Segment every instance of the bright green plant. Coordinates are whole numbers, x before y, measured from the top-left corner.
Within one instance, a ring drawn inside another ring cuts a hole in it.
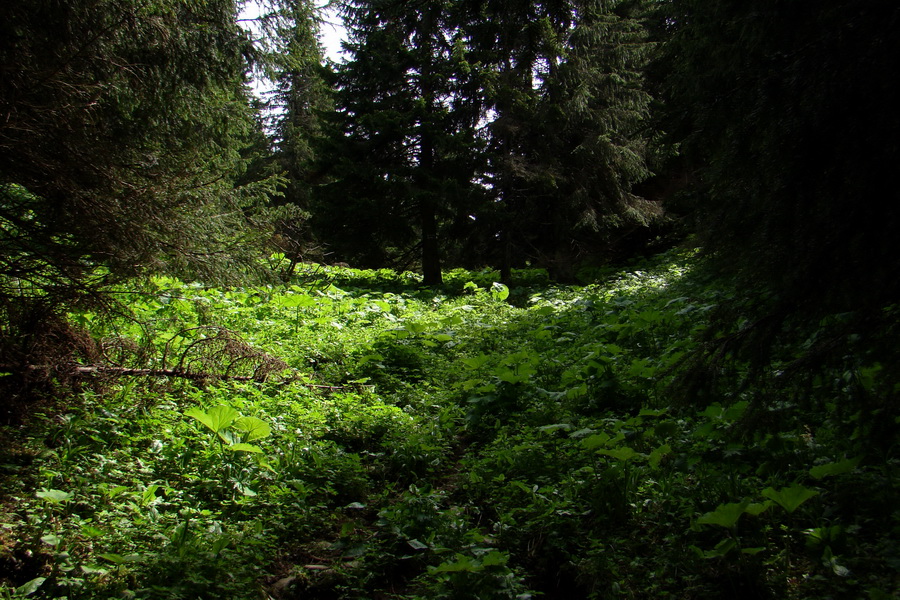
[[[226,405],[217,405],[207,411],[194,407],[185,411],[185,415],[193,418],[215,434],[220,456],[223,460],[222,481],[224,487],[231,477],[235,489],[245,496],[256,496],[256,491],[250,487],[246,478],[240,477],[239,464],[235,456],[238,452],[263,455],[263,451],[259,446],[249,443],[270,437],[271,427],[261,419],[254,417],[241,416],[236,409]]]
[[[217,435],[218,440],[224,450],[234,452],[262,453],[262,449],[249,443],[269,436],[271,432],[271,427],[259,418],[241,416],[234,408],[224,405],[218,405],[205,412],[199,408],[195,407],[185,411],[185,415],[194,418]]]
[[[505,299],[493,273],[457,272],[439,292],[419,289],[416,278],[396,273],[298,265],[290,284],[221,290],[161,277],[127,290],[139,322],[84,314],[79,322],[102,339],[132,338],[138,345],[107,341],[125,365],[158,367],[163,352],[180,356],[202,335],[194,326],[227,328],[252,347],[285,361],[291,370],[262,383],[120,378],[68,401],[66,415],[35,419],[30,429],[4,430],[16,444],[0,447],[0,565],[15,564],[30,552],[30,568],[0,581],[0,597],[29,592],[32,598],[76,595],[57,582],[77,579],[83,597],[215,597],[402,598],[540,597],[717,598],[748,585],[794,600],[828,596],[885,598],[873,590],[892,590],[890,562],[897,554],[886,525],[895,521],[896,467],[851,438],[864,414],[840,415],[840,399],[858,389],[876,395],[874,361],[820,373],[821,398],[803,404],[785,378],[757,392],[744,365],[723,353],[711,387],[686,395],[675,385],[679,367],[692,359],[709,314],[729,292],[725,284],[693,278],[689,262],[672,255],[580,288],[514,286]],[[796,348],[782,348],[776,371],[790,371]]]

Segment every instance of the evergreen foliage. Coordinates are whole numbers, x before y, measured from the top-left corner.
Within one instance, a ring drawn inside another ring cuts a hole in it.
[[[669,130],[698,183],[694,190],[696,227],[717,277],[734,277],[746,302],[725,302],[706,345],[683,380],[689,396],[717,391],[716,380],[723,370],[736,367],[727,357],[751,357],[753,368],[744,373],[743,384],[759,403],[770,403],[769,390],[802,381],[802,398],[818,398],[834,393],[834,384],[819,377],[822,370],[872,368],[881,372],[877,387],[858,381],[858,392],[846,397],[841,410],[856,414],[858,432],[879,445],[897,437],[899,373],[895,306],[900,299],[897,228],[900,218],[892,174],[900,158],[897,87],[884,75],[898,70],[900,41],[894,32],[900,12],[894,3],[881,1],[757,2],[675,0],[660,6],[671,38],[664,46],[660,63]],[[778,344],[804,339],[804,350],[791,357],[788,368],[776,370]]]
[[[441,248],[460,264],[495,263],[507,270],[530,259],[553,268],[558,275],[573,278],[576,261],[603,248],[611,231],[648,222],[660,209],[632,194],[632,186],[647,176],[642,128],[649,102],[640,72],[648,53],[641,3],[424,3],[414,9],[386,2],[350,4],[352,59],[340,68],[338,102],[343,121],[328,162],[340,162],[321,226],[340,247],[337,254],[379,265],[418,242],[428,281],[437,282]],[[579,229],[594,243],[578,242]]]
[[[327,191],[321,226],[332,234],[338,254],[375,266],[417,251],[428,284],[441,283],[439,225],[465,212],[468,198],[478,194],[473,188],[477,162],[479,105],[465,90],[470,76],[461,34],[450,18],[448,3],[428,2],[412,7],[400,2],[349,2],[346,7],[350,38],[347,48],[353,57],[339,68],[337,81],[339,113],[338,138],[326,159],[337,163],[336,182]]]
[[[241,151],[252,133],[253,123],[243,85],[246,60],[253,48],[235,23],[233,0],[198,3],[186,0],[133,1],[121,0],[59,2],[43,0],[10,6],[2,24],[0,102],[4,126],[0,132],[0,176],[4,255],[0,267],[6,287],[25,280],[41,288],[58,284],[75,287],[95,266],[104,265],[116,273],[133,274],[146,269],[172,268],[197,276],[239,272],[238,250],[249,243],[246,224],[263,189],[252,186],[236,189],[231,183],[242,167]]]
[[[245,88],[245,73],[255,48],[236,24],[235,1],[153,0],[38,0],[7,7],[0,28],[0,312],[0,363],[27,370],[0,383],[10,404],[17,404],[60,374],[73,355],[90,348],[90,342],[67,324],[63,315],[79,302],[110,303],[110,298],[99,295],[114,279],[167,270],[189,278],[236,282],[261,273],[258,254],[270,235],[265,201],[275,193],[275,177],[245,177],[245,167],[259,133]]]
[[[451,1],[344,0],[349,61],[323,64],[317,6],[310,0],[263,0],[257,40],[236,27],[240,0],[36,0],[11,7],[0,25],[0,403],[0,491],[0,598],[532,598],[894,598],[900,594],[897,438],[900,432],[898,212],[889,178],[900,157],[895,86],[900,10],[886,0],[557,0]],[[590,269],[624,238],[668,221],[660,204],[678,187],[705,254],[676,250],[626,269]],[[250,98],[246,78],[253,69],[276,85],[265,99]],[[316,258],[347,259],[379,271],[304,263],[322,246]],[[280,285],[245,283],[252,270],[281,275]],[[549,282],[577,278],[596,281],[578,287]],[[263,260],[266,240],[281,249]]]
[[[674,0],[660,6],[673,37],[664,47],[665,88],[670,130],[702,181],[703,191],[697,206],[698,230],[724,271],[741,275],[749,290],[761,285],[776,291],[781,306],[818,313],[880,307],[898,301],[898,261],[886,258],[898,255],[898,208],[892,174],[898,162],[898,90],[888,74],[896,72],[900,58],[900,42],[894,32],[900,15],[895,3],[883,1],[759,2]]]
[[[309,227],[310,211],[313,206],[313,187],[322,184],[325,174],[318,158],[324,135],[324,121],[333,109],[332,96],[319,38],[320,10],[311,2],[304,0],[280,0],[272,3],[271,11],[260,18],[263,35],[261,42],[265,49],[262,74],[275,84],[263,107],[272,136],[271,163],[268,168],[282,174],[286,180],[278,204],[293,208],[278,222],[277,246],[295,263],[312,255],[322,257],[315,251],[316,241]]]
[[[544,23],[537,35],[543,36],[532,56],[514,58],[516,64],[531,59],[530,77],[523,75],[519,86],[521,97],[532,96],[531,100],[509,104],[501,96],[493,106],[498,116],[492,127],[498,188],[512,225],[507,232],[518,252],[533,256],[538,264],[548,266],[556,278],[573,280],[577,264],[608,253],[612,235],[621,236],[633,227],[644,227],[662,215],[659,206],[633,194],[633,186],[650,176],[646,162],[646,120],[649,115],[649,96],[644,89],[642,70],[647,61],[650,47],[645,29],[641,2],[572,2],[563,14],[548,13],[536,21]]]

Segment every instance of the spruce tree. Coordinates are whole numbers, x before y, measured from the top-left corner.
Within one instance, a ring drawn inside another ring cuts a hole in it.
[[[487,121],[485,131],[487,146],[485,171],[482,176],[494,198],[476,213],[485,238],[494,242],[494,247],[490,253],[501,269],[501,279],[508,282],[514,255],[525,256],[527,251],[523,241],[534,220],[527,204],[537,166],[530,151],[535,147],[530,142],[537,120],[541,67],[551,64],[546,58],[559,56],[559,48],[551,43],[557,31],[567,26],[569,16],[565,6],[555,20],[548,16],[558,6],[551,4],[539,4],[529,1],[500,3],[482,2],[465,3],[459,15],[471,49],[472,62],[480,66],[476,72],[480,86],[478,94]]]
[[[644,9],[642,2],[584,0],[574,6],[571,30],[566,33],[563,52],[543,86],[538,119],[541,129],[538,138],[536,161],[542,168],[542,189],[546,199],[540,218],[546,234],[533,243],[559,277],[571,279],[576,261],[609,251],[615,237],[622,237],[635,228],[644,228],[661,217],[661,207],[633,193],[634,186],[649,176],[646,152],[650,96],[645,89],[643,70],[649,58],[651,48],[643,21]]]
[[[337,88],[340,132],[331,155],[336,165],[337,182],[328,191],[332,208],[323,217],[321,227],[331,232],[337,252],[372,265],[408,257],[412,249],[417,250],[426,285],[441,283],[440,226],[453,212],[452,203],[469,195],[473,174],[471,149],[476,146],[477,114],[461,91],[468,78],[458,32],[449,19],[448,2],[426,1],[413,6],[392,0],[349,2],[346,9],[351,59],[338,70]]]
[[[273,191],[271,178],[237,184],[245,169],[247,151],[258,134],[245,85],[245,73],[255,49],[236,21],[236,0],[36,0],[10,4],[0,22],[0,349],[0,362],[7,365],[50,364],[64,360],[80,339],[65,323],[65,311],[75,302],[98,299],[109,282],[144,273],[168,271],[193,279],[239,281],[258,268],[259,251],[268,236],[263,204]],[[14,378],[5,378],[4,385],[15,385]]]
[[[572,278],[576,261],[607,249],[612,234],[644,226],[660,214],[657,206],[634,195],[632,186],[647,176],[644,133],[649,101],[641,74],[650,47],[644,27],[644,1],[598,1],[421,3],[413,6],[382,0],[352,3],[347,12],[351,29],[351,60],[341,67],[338,77],[338,104],[341,123],[331,155],[338,179],[331,188],[329,209],[318,219],[340,255],[363,257],[373,266],[404,253],[416,240],[427,279],[436,282],[439,274],[438,250],[453,248],[453,259],[469,264],[494,260],[507,280],[514,261],[521,266],[527,258],[565,278]]]
[[[648,112],[649,95],[644,91],[641,72],[650,49],[643,26],[643,2],[564,1],[545,3],[471,3],[464,17],[474,60],[480,63],[481,95],[489,117],[489,168],[486,175],[496,200],[485,208],[493,216],[484,219],[496,231],[501,269],[507,278],[513,255],[550,268],[556,277],[572,279],[575,261],[605,250],[611,232],[645,224],[660,213],[658,208],[633,194],[632,186],[648,175],[644,157],[643,121]]]
[[[242,270],[238,249],[248,243],[248,221],[263,190],[232,185],[244,166],[241,152],[253,134],[253,120],[244,86],[246,58],[253,52],[249,41],[236,24],[234,0],[214,0],[201,4],[180,0],[128,0],[74,1],[40,0],[12,5],[0,26],[0,121],[0,221],[3,249],[0,270],[6,286],[17,286],[16,280],[62,292],[77,290],[94,267],[103,265],[116,274],[132,274],[151,269],[172,268],[193,276],[230,275]]]
[[[896,3],[881,0],[808,2],[672,0],[662,7],[671,36],[658,66],[665,83],[666,126],[700,182],[697,207],[698,231],[722,272],[738,276],[748,290],[771,289],[775,312],[807,311],[810,315],[868,307],[872,309],[897,301],[900,291],[897,262],[900,218],[892,182],[898,159],[898,89],[891,81],[900,61],[900,37],[893,31],[900,19]]]
[[[282,208],[276,238],[278,245],[294,263],[312,255],[320,257],[315,250],[317,243],[309,225],[315,187],[326,181],[319,158],[325,132],[325,120],[333,109],[328,69],[319,40],[321,12],[310,0],[273,0],[270,11],[260,17],[265,52],[262,61],[264,77],[274,83],[274,89],[268,93],[263,109],[271,139],[270,169],[284,176],[286,181],[277,204]]]
[[[896,34],[900,10],[895,2],[834,0],[819,2],[673,0],[665,5],[663,22],[671,32],[658,69],[663,75],[667,129],[697,181],[694,191],[697,230],[715,274],[735,280],[739,293],[720,307],[703,354],[694,358],[688,393],[713,385],[727,358],[738,357],[737,369],[748,378],[747,389],[762,404],[771,400],[770,389],[790,388],[794,398],[819,397],[819,404],[807,404],[815,421],[827,412],[832,424],[847,423],[846,435],[865,443],[865,452],[896,445],[900,383],[897,308],[900,297],[900,212],[893,178],[900,160],[899,92],[891,77],[900,67],[900,38]],[[845,376],[826,381],[821,373],[840,372]]]

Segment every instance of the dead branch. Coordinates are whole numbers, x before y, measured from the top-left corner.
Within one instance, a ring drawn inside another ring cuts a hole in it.
[[[194,381],[206,381],[219,380],[245,382],[263,382],[267,380],[256,375],[235,375],[188,371],[179,369],[134,368],[104,365],[68,365],[64,366],[42,365],[18,365],[0,364],[0,371],[7,372],[38,372],[64,374],[73,377],[81,377],[97,374],[117,377],[124,376],[164,377],[186,379]],[[315,384],[304,381],[299,373],[294,373],[279,382],[279,385],[298,384],[306,388],[332,392],[344,391],[348,389],[359,389],[363,387],[371,387],[357,384],[353,386],[329,385]]]

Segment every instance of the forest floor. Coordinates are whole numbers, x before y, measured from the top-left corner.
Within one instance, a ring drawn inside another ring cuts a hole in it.
[[[900,598],[898,461],[893,447],[861,453],[853,437],[865,415],[842,409],[841,398],[875,386],[879,367],[858,360],[855,368],[818,373],[813,398],[802,400],[791,384],[754,387],[748,368],[723,351],[717,362],[698,368],[711,315],[734,294],[726,284],[703,276],[692,253],[677,250],[628,269],[606,272],[598,284],[554,287],[541,271],[519,271],[513,289],[494,283],[494,272],[450,271],[443,290],[424,289],[413,274],[309,267],[283,286],[219,290],[161,277],[120,290],[129,309],[117,315],[72,313],[69,321],[102,342],[92,364],[80,364],[83,383],[66,397],[36,404],[25,422],[0,430],[0,598],[416,599],[637,598]],[[769,365],[774,374],[796,354],[797,348],[782,348]],[[738,313],[735,332],[747,323]]]

